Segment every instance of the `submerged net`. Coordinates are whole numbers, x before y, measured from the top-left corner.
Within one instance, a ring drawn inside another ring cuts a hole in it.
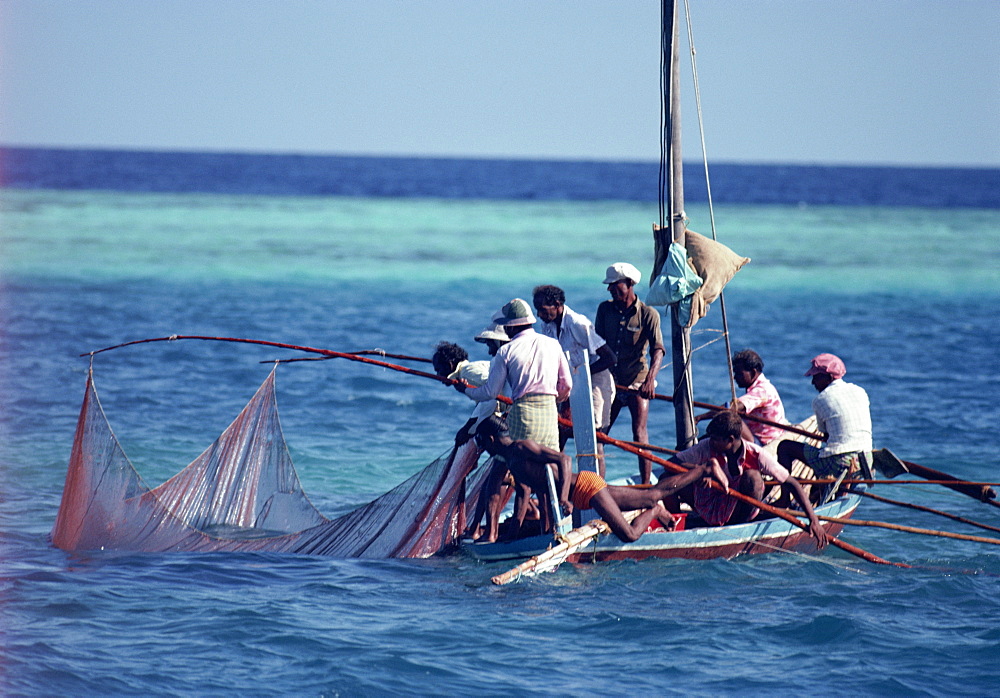
[[[69,551],[112,550],[140,552],[223,551],[279,552],[343,557],[428,557],[456,544],[465,526],[465,509],[474,505],[487,464],[477,467],[479,453],[472,442],[439,458],[388,493],[354,511],[332,520],[323,516],[307,498],[294,469],[280,427],[275,396],[275,375],[272,371],[242,412],[209,448],[174,477],[156,488],[149,488],[131,464],[112,431],[98,399],[91,371],[77,426],[60,508],[51,535],[53,545]],[[466,475],[469,479],[471,496],[465,496]]]

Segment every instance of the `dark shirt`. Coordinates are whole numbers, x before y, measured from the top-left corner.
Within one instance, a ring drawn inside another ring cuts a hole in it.
[[[630,386],[645,379],[648,372],[647,349],[650,353],[657,348],[664,350],[659,313],[653,308],[644,304],[637,298],[634,304],[621,312],[611,300],[603,302],[599,305],[594,323],[596,331],[616,354],[618,361],[612,372],[616,382],[621,385]]]

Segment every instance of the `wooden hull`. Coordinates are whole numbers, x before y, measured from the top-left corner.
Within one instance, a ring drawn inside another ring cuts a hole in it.
[[[683,531],[646,533],[639,540],[632,543],[624,543],[612,535],[601,536],[567,559],[572,562],[598,562],[608,560],[659,558],[709,559],[718,558],[732,558],[739,555],[767,553],[782,550],[808,552],[816,550],[815,543],[807,532],[782,519],[775,518],[729,526],[695,528]],[[554,543],[551,534],[508,542],[484,543],[464,541],[461,548],[477,559],[484,561],[524,560],[542,553]],[[862,498],[857,495],[847,495],[816,509],[818,515],[840,518],[851,518]],[[838,536],[843,525],[826,522],[824,526],[831,536]]]

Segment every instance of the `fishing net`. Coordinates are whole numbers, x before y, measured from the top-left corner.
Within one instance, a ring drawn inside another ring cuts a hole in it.
[[[383,496],[337,519],[327,519],[314,507],[301,487],[280,428],[275,397],[275,371],[271,372],[242,412],[213,444],[181,472],[156,488],[149,488],[132,465],[114,435],[98,399],[91,370],[77,426],[60,508],[51,535],[53,545],[69,551],[108,550],[141,552],[220,551],[278,552],[345,557],[427,557],[456,544],[465,526],[465,506],[474,506],[489,463],[477,467],[479,453],[472,441],[444,455]],[[467,475],[471,497],[465,494]]]

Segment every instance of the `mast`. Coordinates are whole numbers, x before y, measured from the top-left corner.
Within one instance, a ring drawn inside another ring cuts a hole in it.
[[[686,247],[686,217],[684,213],[684,199],[681,142],[681,115],[679,65],[679,40],[678,9],[676,0],[662,0],[661,65],[661,141],[660,184],[660,228],[654,231],[655,248],[653,280],[660,274],[671,241]],[[677,304],[671,306],[670,319],[673,378],[673,399],[678,450],[695,444],[697,432],[694,419],[693,390],[690,360],[691,354],[690,330],[679,323]]]

